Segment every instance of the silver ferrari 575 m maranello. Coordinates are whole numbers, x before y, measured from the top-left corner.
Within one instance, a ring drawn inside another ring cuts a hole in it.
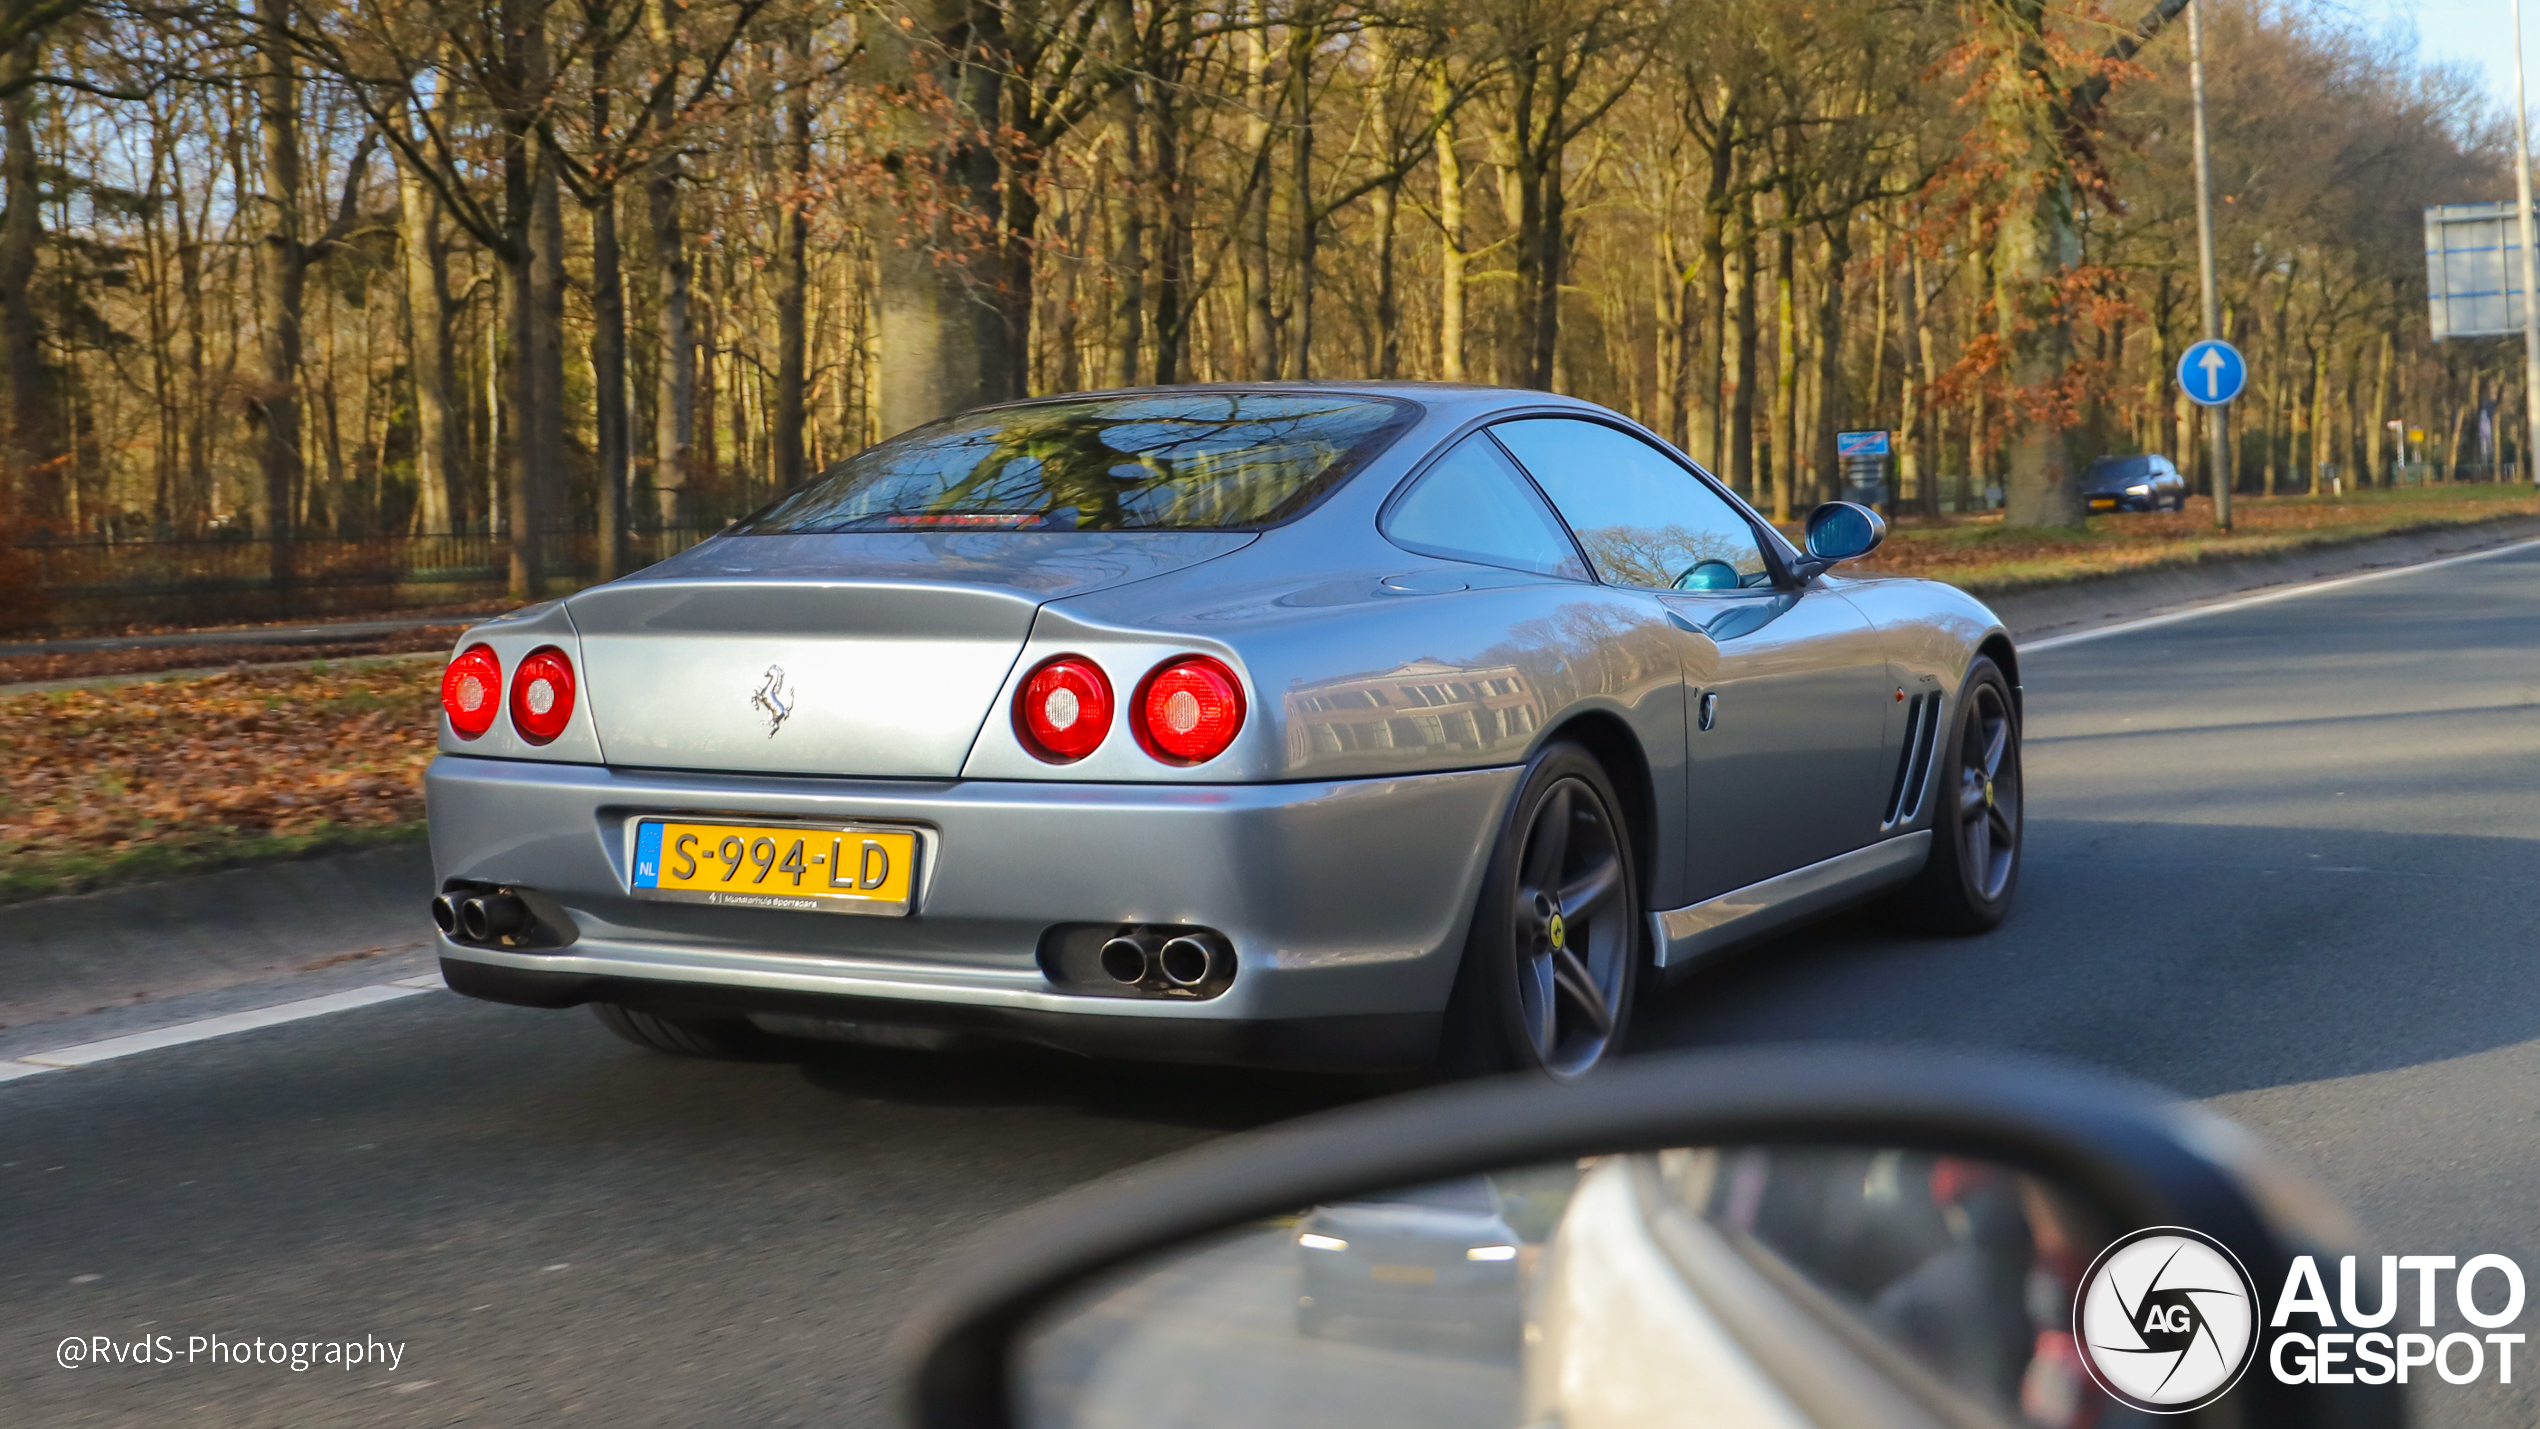
[[[1619,1044],[1637,993],[1789,923],[1880,894],[1921,926],[1978,932],[2003,917],[2015,884],[2022,826],[2016,652],[1992,613],[1946,585],[1829,575],[1884,534],[1875,512],[1835,503],[1812,515],[1804,551],[1652,435],[1601,407],[1539,393],[1413,384],[1296,384],[1125,391],[1018,403],[957,415],[869,448],[708,541],[641,573],[479,625],[464,635],[443,680],[444,728],[427,783],[443,972],[460,993],[541,1008],[590,1003],[613,1030],[664,1051],[730,1053],[770,1035],[920,1040],[973,1030],[1098,1054],[1280,1065],[1586,1071]]]

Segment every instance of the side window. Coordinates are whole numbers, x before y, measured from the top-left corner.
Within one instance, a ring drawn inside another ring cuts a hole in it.
[[[1524,475],[1487,436],[1477,433],[1461,442],[1431,467],[1382,521],[1382,532],[1397,545],[1424,554],[1583,580],[1588,575],[1565,531]]]
[[[1679,463],[1635,437],[1612,427],[1568,418],[1528,418],[1491,427],[1550,498],[1603,579],[1612,584],[1664,589],[1713,590],[1759,587],[1770,583],[1769,569],[1752,526],[1730,504]]]

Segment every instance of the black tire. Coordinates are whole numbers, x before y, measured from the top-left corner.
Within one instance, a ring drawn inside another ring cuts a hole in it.
[[[1916,923],[1934,932],[1976,934],[1997,927],[2009,910],[2017,885],[2024,820],[2018,705],[2007,680],[1991,658],[1978,657],[1961,685],[1953,724],[1940,749],[1935,778],[1932,852],[1923,871],[1899,896],[1902,907]]]
[[[1646,944],[1634,855],[1619,799],[1603,767],[1580,746],[1557,741],[1541,751],[1525,773],[1491,855],[1449,1005],[1441,1060],[1448,1075],[1475,1076],[1507,1071],[1539,1071],[1564,1080],[1584,1075],[1622,1045]]]
[[[743,1059],[765,1054],[771,1039],[746,1020],[672,1018],[611,1003],[595,1002],[590,1006],[599,1023],[626,1040],[649,1050],[676,1055],[717,1059]]]

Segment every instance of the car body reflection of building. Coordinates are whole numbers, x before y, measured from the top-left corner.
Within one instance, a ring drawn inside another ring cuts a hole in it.
[[[1540,702],[1524,671],[1516,664],[1470,667],[1419,659],[1382,672],[1353,676],[1290,693],[1286,698],[1291,761],[1301,760],[1315,753],[1334,754],[1376,749],[1448,749],[1479,753],[1531,735],[1541,720]]]

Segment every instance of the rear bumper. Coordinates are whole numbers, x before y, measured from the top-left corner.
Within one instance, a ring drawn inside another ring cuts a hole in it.
[[[497,950],[440,942],[446,977],[461,993],[540,1007],[615,1000],[668,1012],[775,1013],[982,1031],[1098,1054],[1273,1065],[1397,1065],[1426,1056],[1435,1040],[1493,831],[1520,771],[1510,768],[1334,783],[1198,786],[919,781],[690,774],[441,755],[426,776],[436,877],[533,888],[561,905],[578,936],[554,950]],[[908,823],[920,830],[924,851],[914,914],[892,919],[639,901],[628,894],[625,827],[639,813]],[[1050,982],[1035,953],[1054,923],[1193,923],[1225,934],[1237,953],[1234,984],[1205,1001],[1088,996]]]

